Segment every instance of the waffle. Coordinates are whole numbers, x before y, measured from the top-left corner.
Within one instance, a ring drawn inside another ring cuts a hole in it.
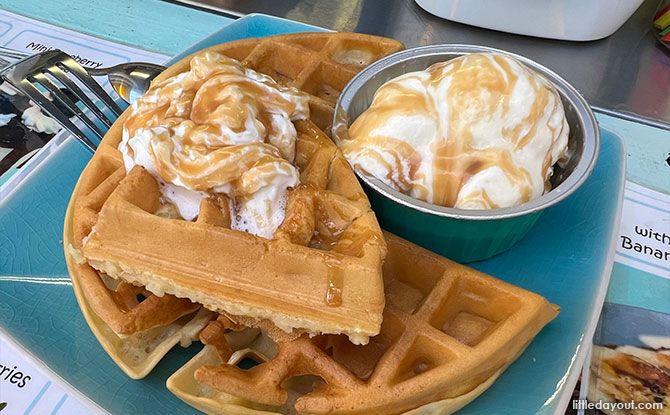
[[[199,410],[209,413],[259,414],[264,413],[354,414],[417,413],[450,413],[459,409],[484,391],[526,347],[541,328],[557,315],[559,309],[540,296],[450,261],[390,234],[385,234],[389,251],[384,267],[384,277],[387,305],[380,334],[364,346],[353,345],[342,335],[302,336],[294,340],[272,335],[274,342],[267,335],[250,333],[222,317],[214,321],[201,333],[201,339],[206,345],[200,353],[168,379],[167,386],[172,392]],[[247,343],[239,343],[239,337],[251,335]],[[249,368],[250,359],[261,364]]]
[[[368,336],[378,334],[384,305],[381,265],[385,252],[383,238],[367,200],[349,166],[331,141],[310,122],[296,122],[298,133],[296,164],[301,172],[301,185],[289,193],[286,217],[272,241],[229,228],[216,215],[202,214],[195,223],[166,218],[153,214],[159,209],[159,190],[155,179],[141,167],[136,167],[125,176],[104,203],[92,231],[80,249],[88,264],[107,275],[140,285],[161,296],[165,293],[188,298],[210,309],[234,316],[245,316],[269,320],[286,331],[296,328],[311,332],[346,333],[354,342],[365,343]]]
[[[122,370],[133,379],[144,378],[168,351],[178,343],[189,344],[212,317],[212,313],[187,299],[181,299],[168,295],[159,298],[144,289],[125,282],[116,281],[92,268],[79,253],[83,241],[90,231],[95,222],[102,203],[116,187],[124,175],[122,161],[117,151],[107,146],[102,146],[96,157],[91,163],[91,173],[81,178],[72,196],[65,219],[63,240],[66,251],[66,260],[76,296],[84,317],[102,346]]]
[[[71,203],[72,225],[71,249],[66,249],[71,272],[80,288],[81,301],[117,335],[125,336],[173,323],[199,308],[187,298],[252,325],[267,326],[267,319],[285,331],[345,333],[355,342],[362,343],[379,331],[384,303],[381,276],[381,263],[385,254],[383,239],[367,199],[342,155],[318,127],[327,128],[338,93],[353,75],[373,60],[402,48],[402,44],[388,39],[348,33],[315,33],[242,40],[212,47],[208,49],[243,61],[246,66],[273,77],[281,84],[300,88],[309,93],[311,121],[297,122],[298,138],[295,164],[301,171],[301,185],[289,195],[286,219],[270,243],[248,234],[228,229],[229,222],[209,198],[201,206],[201,213],[196,222],[175,221],[175,215],[158,202],[155,180],[139,166],[126,175],[118,148],[125,114],[112,127],[81,177]],[[188,57],[164,71],[156,82],[188,69]],[[147,297],[140,304],[132,300],[138,295]]]

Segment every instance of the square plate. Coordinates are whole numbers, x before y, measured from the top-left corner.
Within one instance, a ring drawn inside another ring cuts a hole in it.
[[[64,259],[61,239],[64,214],[72,191],[90,156],[76,141],[70,139],[45,161],[0,204],[0,328],[82,393],[112,413],[196,413],[166,390],[164,380],[202,347],[197,343],[186,349],[174,348],[146,379],[134,382],[120,371],[102,349],[84,321],[73,294]],[[563,202],[547,210],[527,236],[509,251],[494,258],[470,265],[480,270],[540,294],[561,307],[560,315],[542,331],[515,363],[511,365],[489,390],[463,409],[460,413],[562,413],[568,403],[585,357],[585,345],[592,337],[608,285],[620,215],[625,169],[625,154],[621,138],[605,129],[601,129],[602,143],[597,164],[591,176],[579,190]],[[173,61],[207,46],[244,38],[323,29],[265,15],[249,15],[227,26],[175,57]]]

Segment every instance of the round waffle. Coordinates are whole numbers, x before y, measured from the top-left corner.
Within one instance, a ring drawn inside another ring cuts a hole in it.
[[[298,134],[295,163],[300,173],[300,186],[290,191],[285,219],[271,241],[229,228],[230,220],[206,199],[195,222],[185,221],[161,205],[157,181],[140,166],[126,173],[118,147],[125,114],[112,127],[77,183],[66,215],[64,237],[66,257],[78,301],[89,325],[107,352],[130,377],[144,377],[175,344],[199,338],[206,347],[167,381],[169,390],[203,412],[228,414],[297,413],[451,413],[487,389],[559,310],[542,297],[454,263],[392,235],[381,233],[367,199],[347,162],[322,130],[329,127],[334,103],[343,85],[364,65],[402,47],[397,42],[371,36],[332,34],[300,34],[233,42],[211,48],[273,78],[283,85],[297,87],[310,94],[311,120],[294,123]],[[168,69],[157,81],[188,70],[188,57]]]
[[[274,78],[280,85],[298,87],[309,94],[311,120],[297,123],[298,136],[295,165],[300,169],[302,185],[290,194],[286,220],[272,242],[228,228],[218,211],[205,204],[196,222],[181,221],[167,216],[160,206],[155,180],[141,167],[126,173],[118,147],[123,123],[128,114],[124,113],[109,131],[76,185],[66,216],[64,238],[67,262],[81,309],[101,344],[124,371],[134,378],[144,377],[171,347],[196,335],[210,317],[200,304],[216,311],[245,316],[249,323],[263,324],[268,320],[288,331],[346,333],[361,344],[379,331],[384,303],[380,266],[386,251],[380,229],[356,178],[339,151],[321,130],[328,127],[337,96],[348,80],[367,64],[403,47],[399,42],[379,37],[347,33],[304,33],[230,42],[207,49],[242,61],[245,66]],[[167,69],[156,82],[187,70],[190,60],[189,56]],[[328,232],[331,223],[338,224],[337,235]],[[310,238],[315,232],[330,238]]]
[[[381,333],[364,346],[353,345],[342,336],[326,335],[293,339],[259,334],[240,343],[240,336],[250,334],[222,318],[212,322],[200,335],[205,348],[189,362],[167,380],[168,389],[199,410],[212,414],[263,414],[270,413],[343,414],[452,413],[468,403],[488,388],[525,348],[539,331],[558,314],[558,307],[549,303],[542,297],[446,259],[388,233],[385,237],[389,251],[384,267],[384,279],[387,303]],[[249,367],[249,360],[256,362],[257,366]]]

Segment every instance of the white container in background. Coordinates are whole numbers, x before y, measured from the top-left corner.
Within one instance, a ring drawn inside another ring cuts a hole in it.
[[[635,11],[644,0],[414,0],[425,10],[440,17],[453,21],[500,31],[546,38],[582,41],[601,39],[614,33]]]

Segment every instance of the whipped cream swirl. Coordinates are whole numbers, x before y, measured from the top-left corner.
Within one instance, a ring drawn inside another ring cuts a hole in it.
[[[538,197],[549,189],[554,164],[564,156],[567,148],[569,130],[560,96],[549,81],[509,56],[490,53],[478,53],[435,64],[423,71],[408,73],[387,82],[378,89],[371,105],[349,128],[349,137],[343,140],[343,152],[352,165],[410,196],[438,205],[468,209],[486,209],[516,206]]]
[[[309,118],[308,97],[297,90],[280,86],[272,78],[244,67],[241,63],[218,53],[207,51],[193,57],[190,63],[190,70],[153,85],[146,95],[134,102],[123,127],[122,140],[119,146],[127,172],[137,165],[142,166],[158,180],[163,199],[175,205],[184,219],[193,221],[198,215],[201,201],[219,192],[227,195],[230,201],[232,228],[249,232],[270,239],[283,220],[288,188],[299,185],[299,173],[293,164],[297,135],[293,121]]]

